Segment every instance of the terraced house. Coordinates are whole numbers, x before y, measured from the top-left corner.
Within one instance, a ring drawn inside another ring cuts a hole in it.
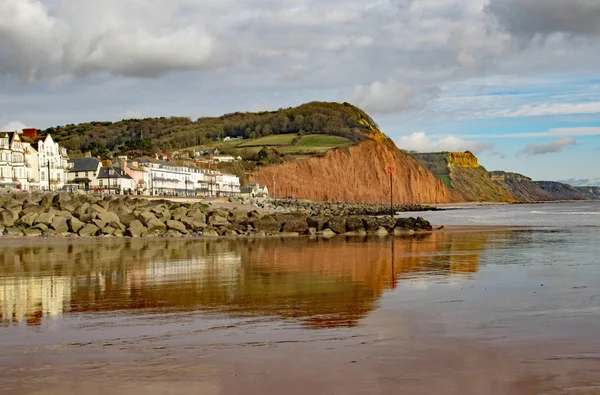
[[[0,187],[5,188],[10,188],[29,189],[28,175],[25,158],[25,151],[21,137],[17,132],[2,132],[0,135]]]

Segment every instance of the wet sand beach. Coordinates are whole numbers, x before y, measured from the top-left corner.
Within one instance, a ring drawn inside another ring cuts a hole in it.
[[[405,237],[309,239],[129,240],[55,241],[2,245],[0,257],[0,393],[65,394],[138,394],[258,394],[269,393],[396,394],[600,394],[600,262],[596,247],[600,242],[600,228],[572,225],[556,226],[553,216],[547,226],[491,225],[485,227],[449,228],[444,231]],[[566,205],[554,211],[564,214]]]

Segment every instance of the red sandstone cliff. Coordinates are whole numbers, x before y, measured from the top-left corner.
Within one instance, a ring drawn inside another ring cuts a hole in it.
[[[370,203],[389,202],[389,180],[388,167],[394,167],[393,181],[394,203],[446,203],[458,200],[434,175],[413,158],[403,153],[389,141],[383,142],[370,140],[348,149],[336,149],[328,152],[323,156],[262,168],[249,178],[254,181],[267,186],[272,196],[278,197],[291,196],[295,198],[319,201],[336,201]]]

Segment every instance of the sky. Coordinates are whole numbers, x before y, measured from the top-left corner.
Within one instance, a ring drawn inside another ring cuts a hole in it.
[[[0,131],[30,127],[42,128],[79,122],[165,116],[216,116],[236,111],[274,110],[313,101],[348,101],[366,110],[400,148],[422,152],[472,150],[488,170],[514,171],[538,180],[562,180],[577,185],[600,185],[600,0],[127,0],[0,0]]]

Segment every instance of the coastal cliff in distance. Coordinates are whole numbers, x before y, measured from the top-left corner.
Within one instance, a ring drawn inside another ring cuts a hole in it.
[[[252,180],[267,185],[271,193],[276,197],[291,196],[295,198],[319,201],[331,201],[373,203],[389,202],[390,180],[387,168],[394,167],[393,182],[394,203],[413,203],[430,204],[460,201],[460,197],[452,193],[444,184],[412,157],[399,150],[392,142],[379,131],[374,130],[370,140],[345,149],[340,148],[326,152],[323,156],[261,168],[251,176]]]
[[[581,200],[587,200],[590,198],[582,191],[570,185],[558,182],[548,181],[534,181],[530,178],[520,174],[501,171],[492,171],[491,174],[493,180],[503,187],[520,202],[533,202]],[[591,189],[588,187],[582,187],[585,189]],[[600,192],[600,186],[597,191]]]
[[[553,200],[588,200],[588,198],[576,188],[570,185],[558,182],[550,181],[538,181],[534,182],[541,187],[545,191],[551,193]]]
[[[487,201],[488,202],[512,202],[516,200],[504,187],[495,182],[485,168],[479,165],[478,160],[470,151],[463,152],[415,153],[411,153],[418,161],[426,167],[441,180],[456,195],[462,200],[469,202]]]
[[[600,200],[600,187],[598,186],[594,186],[590,187],[586,186],[581,186],[583,187],[575,187],[578,191],[584,195],[587,199],[594,200]]]
[[[552,193],[543,189],[536,183],[532,179],[521,174],[501,171],[492,171],[490,174],[493,180],[504,188],[514,197],[521,202],[537,202],[557,200]]]

